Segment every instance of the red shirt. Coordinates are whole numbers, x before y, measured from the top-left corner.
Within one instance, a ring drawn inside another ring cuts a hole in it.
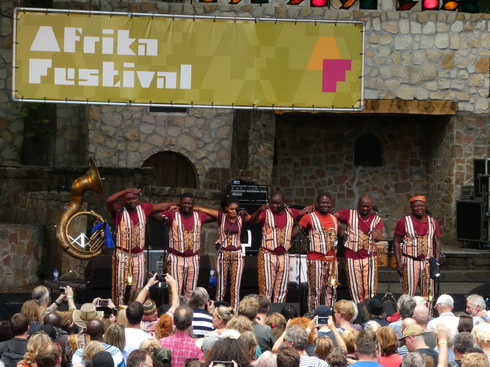
[[[239,227],[237,223],[236,222],[234,223],[230,221],[225,213],[219,212],[218,215],[218,220],[217,220],[219,227],[222,223],[224,217],[225,221],[225,230],[227,234],[238,234],[239,232]]]
[[[414,229],[416,234],[420,236],[424,236],[428,233],[429,227],[429,223],[427,219],[425,222],[420,221],[410,214],[413,224]],[[397,223],[394,233],[401,236],[405,236],[406,232],[406,220],[403,216]],[[434,218],[435,230],[435,236],[439,238],[441,236],[438,223]]]
[[[111,213],[111,215],[113,219],[115,225],[118,226],[120,222],[122,217],[121,213],[122,207],[121,205],[116,204],[117,208],[117,210],[116,211]],[[142,208],[146,218],[147,218],[152,214],[153,210],[153,204],[147,203],[142,203],[138,205]],[[139,224],[139,218],[138,220],[137,209],[130,211],[128,209],[128,213],[132,222],[134,225]]]
[[[346,247],[344,249],[344,257],[354,259],[362,259],[366,258],[370,256],[366,249],[362,249],[356,252]],[[358,229],[364,233],[369,233],[372,222],[376,215],[371,212],[368,217],[368,221],[361,220],[359,217],[358,224]],[[350,210],[346,209],[337,212],[338,217],[340,222],[350,227]],[[382,231],[383,229],[383,224],[381,219],[374,229]],[[376,253],[372,254],[376,256]]]
[[[312,244],[313,240],[310,240],[310,243],[308,251],[307,258],[313,260],[321,260],[325,259],[325,255],[330,256],[334,256],[334,250],[330,250],[325,254],[320,249],[320,246],[316,246]],[[336,224],[336,219],[332,214],[328,214],[324,215],[315,209],[314,213],[318,218],[323,229],[333,229],[337,228]],[[313,226],[311,218],[311,214],[306,214],[308,215],[303,216],[299,222],[300,226],[309,230],[312,230]],[[335,232],[335,238],[337,235]],[[310,231],[310,237],[311,233]]]

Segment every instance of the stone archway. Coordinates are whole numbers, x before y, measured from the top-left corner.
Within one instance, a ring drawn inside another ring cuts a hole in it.
[[[197,188],[197,177],[195,168],[188,158],[183,155],[182,154],[170,151],[163,151],[155,154],[146,159],[142,165],[144,167],[153,167],[155,174],[155,180],[154,184],[157,186],[172,187]]]

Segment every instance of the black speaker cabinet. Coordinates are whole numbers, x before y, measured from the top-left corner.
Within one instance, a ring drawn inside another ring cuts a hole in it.
[[[482,197],[482,194],[488,194],[490,191],[489,183],[490,181],[488,175],[490,175],[490,159],[474,159],[474,179],[475,197]]]
[[[456,222],[457,229],[457,236],[458,240],[469,241],[484,241],[488,239],[488,221],[485,215],[485,206],[483,202],[479,201],[456,201],[457,223]]]

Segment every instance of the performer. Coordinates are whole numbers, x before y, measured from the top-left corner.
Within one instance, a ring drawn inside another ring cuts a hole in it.
[[[139,288],[144,286],[145,276],[145,261],[143,253],[145,245],[145,231],[147,218],[153,213],[168,209],[173,203],[162,203],[156,204],[144,203],[140,203],[141,190],[136,188],[130,188],[112,194],[106,201],[106,205],[112,217],[117,230],[116,237],[116,247],[113,257],[112,296],[113,302],[117,305],[123,305],[125,286],[128,275],[129,266],[131,263],[132,281],[132,290]],[[116,202],[121,201],[122,206]]]
[[[431,292],[434,288],[434,282],[430,277],[430,273],[429,258],[434,256],[434,241],[438,242],[436,254],[437,261],[439,262],[440,248],[440,233],[437,221],[426,213],[426,196],[414,196],[409,200],[412,213],[400,219],[397,223],[394,235],[394,253],[397,265],[397,271],[401,277],[403,293],[414,296],[418,287],[420,286],[420,291],[423,297],[428,298]]]
[[[202,212],[198,212],[194,210],[195,199],[193,193],[185,193],[181,196],[178,211],[168,210],[162,212],[160,218],[168,218],[169,230],[169,245],[167,257],[167,271],[176,281],[179,295],[185,294],[186,298],[189,299],[192,291],[196,288],[199,273],[200,255],[199,257],[200,243],[200,239],[202,224],[214,221],[212,217]]]
[[[238,306],[240,299],[239,293],[244,265],[241,243],[240,239],[243,222],[249,219],[250,215],[244,211],[238,212],[239,202],[237,198],[233,197],[228,197],[224,206],[225,214],[216,210],[203,208],[195,206],[194,210],[206,213],[218,221],[219,238],[216,244],[217,250],[216,264],[217,282],[216,300],[222,302],[226,294],[226,287],[229,273],[230,277],[230,306],[238,312]]]
[[[331,305],[334,288],[328,285],[329,278],[338,274],[337,264],[335,260],[336,245],[337,239],[338,220],[334,215],[330,213],[332,198],[329,193],[320,193],[316,199],[315,210],[311,213],[304,216],[294,228],[292,236],[293,238],[303,230],[307,230],[309,234],[307,261],[309,288],[309,311],[313,312],[320,304]],[[321,302],[322,287],[326,284],[324,303]]]
[[[262,241],[258,256],[258,269],[259,293],[267,296],[272,302],[277,303],[285,302],[287,291],[287,286],[289,278],[290,264],[288,251],[291,245],[291,238],[294,222],[300,218],[310,210],[312,210],[313,206],[306,207],[300,211],[286,206],[284,194],[279,191],[272,193],[268,205],[263,205],[255,212],[254,212],[249,220],[250,223],[260,224],[262,227]]]
[[[339,221],[347,226],[345,233],[345,250],[344,254],[346,267],[346,272],[351,298],[356,303],[364,302],[364,300],[375,296],[377,292],[378,281],[377,274],[377,260],[375,242],[382,239],[383,224],[381,219],[378,215],[371,213],[372,207],[372,198],[368,195],[362,195],[359,200],[357,210],[342,210],[334,214],[339,220]]]

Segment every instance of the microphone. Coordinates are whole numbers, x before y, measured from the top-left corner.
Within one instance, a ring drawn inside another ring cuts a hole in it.
[[[288,206],[285,204],[280,204],[279,207],[280,209],[284,209]]]
[[[425,212],[425,214],[430,215],[432,215],[432,211],[430,209],[426,209]]]
[[[372,209],[373,211],[377,213],[381,213],[383,211],[376,206],[374,205],[373,204]]]

